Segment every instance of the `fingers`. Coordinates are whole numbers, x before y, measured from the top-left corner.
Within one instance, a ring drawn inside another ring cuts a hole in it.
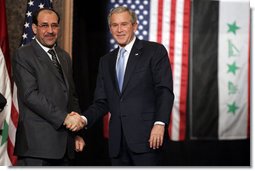
[[[81,152],[83,149],[83,147],[81,143],[77,141],[76,143],[75,141],[75,151],[77,152]]]
[[[84,127],[85,125],[85,121],[79,114],[75,112],[72,112],[68,114],[65,119],[64,124],[68,130],[69,129],[71,131],[78,131]]]
[[[163,144],[164,129],[164,125],[154,125],[154,127],[152,129],[149,141],[149,144],[150,148],[155,149],[156,149],[160,148]]]
[[[163,145],[163,136],[154,135],[152,136],[151,137],[149,141],[150,145],[150,148],[157,149]]]
[[[85,142],[83,138],[79,136],[76,136],[75,139],[75,150],[76,152],[80,152],[83,151],[83,150],[85,146]]]
[[[77,131],[81,130],[84,126],[83,122],[79,119],[78,119],[73,122],[67,125],[66,128],[67,128],[71,131]]]

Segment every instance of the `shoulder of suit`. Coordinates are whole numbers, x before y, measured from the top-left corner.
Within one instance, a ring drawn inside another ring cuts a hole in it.
[[[162,44],[157,42],[144,40],[141,40],[143,44],[143,45],[156,46],[162,46]]]
[[[26,44],[22,46],[20,46],[17,50],[19,51],[31,49],[32,45],[32,42],[30,42]]]
[[[111,58],[117,55],[118,53],[118,48],[115,49],[107,53],[100,58],[104,59]]]
[[[144,40],[140,40],[140,44],[141,43],[143,48],[156,49],[161,48],[165,49],[164,45],[162,45],[162,44],[157,42]]]
[[[30,43],[28,43],[25,45],[21,46],[17,49],[16,50],[14,54],[18,54],[24,56],[24,57],[28,56],[28,57],[30,56],[26,54],[32,54],[33,53],[33,49],[31,41]]]

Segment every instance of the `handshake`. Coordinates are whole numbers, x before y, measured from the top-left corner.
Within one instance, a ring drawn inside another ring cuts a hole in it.
[[[68,114],[67,115],[64,121],[63,125],[67,127],[66,128],[70,130],[71,131],[78,131],[85,127],[87,124],[85,119],[81,117],[81,115],[75,112],[72,112]]]

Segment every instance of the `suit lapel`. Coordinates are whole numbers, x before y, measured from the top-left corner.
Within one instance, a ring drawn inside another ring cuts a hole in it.
[[[133,46],[129,56],[125,72],[124,81],[122,90],[122,94],[123,94],[128,84],[131,77],[132,73],[136,67],[136,65],[138,61],[141,54],[142,44],[140,40],[138,39],[137,38]]]
[[[58,56],[58,57],[61,67],[64,78],[65,83],[68,89],[69,87],[67,75],[69,73],[68,68],[68,64],[66,60],[64,60],[64,54],[60,51],[58,47],[55,48],[55,49]]]
[[[119,95],[123,94],[129,82],[133,72],[135,68],[141,54],[142,44],[142,42],[137,38],[134,44],[130,53],[126,68],[125,73],[123,86],[122,90],[122,94],[120,91],[118,86],[118,82],[116,72],[116,62],[119,48],[116,49],[112,52],[111,57],[109,62],[109,66],[111,78],[112,81],[115,89],[118,93]]]
[[[119,95],[120,93],[118,85],[117,77],[116,72],[116,63],[118,52],[119,49],[116,49],[112,52],[111,57],[109,63],[110,74],[111,76],[112,84],[113,84],[115,89],[118,93]]]
[[[36,55],[39,59],[39,60],[43,61],[51,72],[62,82],[64,81],[61,76],[58,72],[50,59],[48,55],[40,46],[36,41],[37,40],[33,40],[32,43],[32,45],[35,50],[36,51],[34,51]]]

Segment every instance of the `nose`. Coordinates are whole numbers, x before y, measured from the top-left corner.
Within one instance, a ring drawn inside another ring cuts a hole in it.
[[[53,28],[50,24],[47,31],[50,33],[54,32],[53,31]]]
[[[120,32],[122,31],[122,26],[120,25],[118,25],[117,31]]]

